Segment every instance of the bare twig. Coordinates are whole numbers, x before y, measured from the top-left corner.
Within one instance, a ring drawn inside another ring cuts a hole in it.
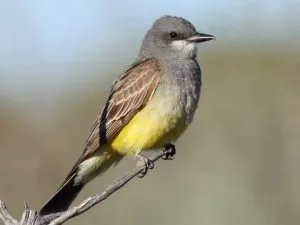
[[[9,214],[5,205],[1,200],[0,203],[0,218],[4,223],[4,225],[60,225],[74,217],[75,217],[85,212],[97,204],[98,204],[106,199],[112,194],[117,191],[125,185],[145,169],[146,165],[139,165],[136,170],[123,176],[123,177],[117,180],[112,184],[107,187],[104,191],[92,197],[88,198],[78,205],[66,211],[58,213],[51,214],[43,216],[39,216],[36,210],[30,210],[26,202],[25,203],[25,209],[23,213],[21,221],[19,222],[16,220]],[[166,155],[166,154],[162,151],[158,151],[149,158],[152,162],[154,162]]]
[[[2,221],[3,221],[5,225],[11,225],[19,223],[14,219],[8,212],[5,204],[3,203],[5,202],[0,201],[0,217]]]

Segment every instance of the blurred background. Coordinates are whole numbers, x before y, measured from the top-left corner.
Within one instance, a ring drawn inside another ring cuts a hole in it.
[[[300,150],[300,100],[300,40],[300,1],[288,0],[242,1],[238,0],[226,1],[221,0],[207,1],[118,1],[48,1],[44,0],[12,1],[0,1],[0,198],[5,201],[14,216],[19,217],[23,209],[23,200],[28,201],[30,207],[38,209],[54,192],[82,151],[91,126],[107,96],[111,84],[118,74],[129,66],[136,58],[143,35],[157,17],[167,14],[182,16],[193,22],[200,31],[216,35],[217,41],[204,43],[199,48],[199,58],[203,74],[203,86],[200,106],[191,127],[178,142],[176,160],[169,162],[159,161],[153,170],[142,180],[136,179],[104,202],[68,224],[146,224],[179,225],[183,224],[228,225],[297,225],[300,220]],[[117,167],[88,185],[78,198],[77,202],[100,191],[114,180],[135,167],[135,162],[129,158]]]

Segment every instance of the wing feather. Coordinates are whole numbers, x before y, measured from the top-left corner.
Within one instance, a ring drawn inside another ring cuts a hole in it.
[[[112,140],[137,112],[143,108],[151,98],[156,89],[162,74],[160,65],[157,59],[148,59],[134,65],[119,76],[113,84],[109,97],[106,103],[91,129],[90,134],[87,139],[86,146],[83,153],[72,169],[68,177],[72,175],[77,168],[79,164],[95,152],[103,145]]]

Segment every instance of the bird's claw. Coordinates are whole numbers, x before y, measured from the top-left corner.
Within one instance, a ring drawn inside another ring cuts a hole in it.
[[[138,164],[143,163],[141,164],[145,167],[143,169],[137,176],[140,178],[144,177],[146,175],[148,171],[148,169],[152,169],[154,168],[154,164],[153,161],[141,154],[138,154],[137,156],[139,159]]]
[[[166,145],[163,151],[164,155],[162,157],[163,160],[173,160],[175,158],[176,150],[175,145],[171,144],[167,144],[169,145]]]

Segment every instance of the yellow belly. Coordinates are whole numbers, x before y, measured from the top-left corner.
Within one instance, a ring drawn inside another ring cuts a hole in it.
[[[182,134],[186,127],[182,114],[179,110],[175,110],[167,112],[163,107],[155,107],[147,106],[136,114],[131,120],[120,132],[112,141],[110,144],[111,149],[125,155],[126,154],[137,154],[142,151],[148,149],[161,147],[166,144],[175,142],[178,137]]]

